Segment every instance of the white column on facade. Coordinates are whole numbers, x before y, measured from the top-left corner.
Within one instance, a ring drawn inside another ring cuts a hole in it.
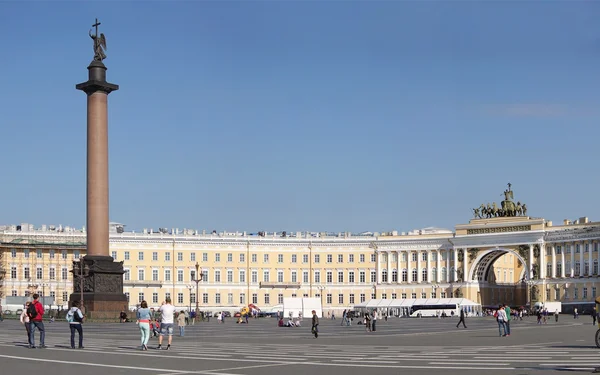
[[[412,251],[406,251],[407,257],[406,265],[407,273],[407,283],[412,283]]]
[[[436,278],[435,282],[438,283],[440,283],[441,277],[441,250],[437,249],[439,250],[435,250],[436,256]]]
[[[417,282],[420,283],[423,281],[422,278],[421,258],[421,254],[423,254],[419,251],[417,251]]]
[[[396,251],[397,263],[396,261],[397,273],[397,282],[398,284],[401,283],[401,279],[402,275],[401,272],[402,268],[401,261],[401,253],[400,251]]]
[[[387,252],[388,262],[388,284],[392,282],[392,252],[390,251]]]
[[[584,267],[585,263],[584,262],[584,251],[585,243],[582,241],[580,245],[580,251],[579,256],[580,260],[579,261],[580,265],[579,274],[576,276],[580,276],[580,277],[584,275],[585,268]]]
[[[563,243],[561,246],[561,273],[560,277],[563,278],[567,277],[566,276],[566,268],[565,257],[566,247]]]
[[[377,262],[376,266],[377,280],[377,284],[381,284],[382,281],[381,276],[381,253],[380,251],[376,249],[376,260]]]
[[[534,254],[533,255],[534,244],[530,244],[529,247],[529,254],[528,265],[530,274],[530,278],[532,278],[533,274],[532,272],[533,268]]]
[[[463,251],[463,281],[466,282],[468,278],[467,269],[468,269],[468,265],[467,248],[464,248]]]
[[[451,267],[451,254],[452,250],[450,249],[446,249],[446,260],[445,264],[446,270],[446,278],[445,282],[450,282],[452,276]]]
[[[556,269],[557,265],[556,260],[556,248],[554,244],[552,244],[550,248],[551,250],[551,259],[552,265],[551,276],[552,278],[556,278]]]
[[[568,246],[570,250],[570,264],[571,262],[570,271],[570,277],[574,277],[575,265],[575,261],[574,244],[568,244]]]
[[[429,250],[426,251],[427,257],[427,266],[426,264],[427,270],[427,280],[424,280],[428,283],[430,283],[432,282],[431,273],[432,272],[431,265],[431,256],[432,252]]]
[[[589,266],[587,275],[590,276],[594,275],[593,274],[593,254],[592,256],[593,250],[593,242],[591,239],[589,242],[589,249],[588,258]]]
[[[453,265],[452,270],[453,268],[452,274],[453,272],[452,279],[455,283],[457,280],[458,259],[458,249],[454,248],[452,249],[453,257]]]
[[[544,243],[540,245],[540,263],[539,261],[540,267],[540,277],[541,279],[545,279],[547,275],[546,274],[546,263],[547,265],[546,258],[547,254],[546,253],[546,244]]]

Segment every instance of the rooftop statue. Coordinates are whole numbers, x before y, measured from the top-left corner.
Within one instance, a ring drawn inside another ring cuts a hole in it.
[[[504,199],[501,203],[501,207],[498,207],[494,201],[490,206],[490,203],[485,204],[481,204],[479,208],[472,209],[473,211],[474,218],[512,217],[519,216],[526,216],[527,212],[527,209],[526,205],[521,203],[520,201],[516,203],[513,201],[514,197],[514,193],[511,188],[512,184],[508,183],[508,188],[503,192],[504,196]]]
[[[92,31],[90,28],[89,35],[93,39],[94,46],[93,44],[94,52],[94,61],[100,61],[100,62],[106,58],[106,54],[103,52],[107,49],[106,42],[106,38],[102,32],[98,37],[98,27],[101,23],[97,19],[94,25],[91,26],[95,27],[95,35],[90,32]]]

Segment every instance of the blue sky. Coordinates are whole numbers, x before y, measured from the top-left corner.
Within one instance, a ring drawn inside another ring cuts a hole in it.
[[[0,1],[0,32],[3,37],[0,82],[0,122],[2,126],[2,171],[0,223],[62,224],[80,227],[85,224],[85,182],[86,98],[73,86],[86,80],[93,47],[87,33],[96,16],[102,23],[99,30],[106,34],[108,79],[122,88],[109,96],[110,178],[110,219],[127,224],[130,229],[167,227],[251,231],[403,231],[429,226],[452,227],[471,218],[471,208],[500,199],[507,182],[512,182],[516,198],[528,205],[530,215],[556,221],[584,216],[599,220],[598,175],[600,56],[600,2],[512,2],[290,1],[246,2],[220,1],[118,2]]]

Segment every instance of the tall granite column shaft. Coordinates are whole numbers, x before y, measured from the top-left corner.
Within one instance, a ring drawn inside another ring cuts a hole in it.
[[[81,262],[74,262],[74,292],[71,296],[71,302],[82,298],[89,317],[97,318],[106,318],[117,319],[120,311],[127,308],[127,299],[123,292],[123,262],[115,262],[110,255],[109,244],[109,203],[108,154],[108,115],[107,104],[108,94],[119,89],[118,85],[106,82],[106,66],[100,61],[94,61],[88,66],[89,76],[88,81],[75,85],[77,89],[83,91],[87,94],[87,198],[86,204],[87,238],[87,253]],[[85,277],[80,278],[76,276],[85,268]]]

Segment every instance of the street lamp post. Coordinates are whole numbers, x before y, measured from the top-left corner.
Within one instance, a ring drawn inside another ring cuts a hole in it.
[[[199,268],[200,266],[198,262],[196,262],[195,267],[196,271],[193,280],[196,284],[196,308],[195,306],[196,311],[196,315],[198,318],[199,314],[199,283],[203,278],[203,274],[199,274]]]
[[[325,286],[319,285],[321,286],[317,286],[317,288],[319,291],[321,306],[321,310],[322,316],[320,317],[324,318],[323,300],[323,291],[325,290]]]
[[[191,313],[192,309],[191,311],[191,305],[192,301],[191,296],[191,292],[193,288],[193,284],[192,286],[191,284],[186,286],[189,292],[189,310],[187,310]]]
[[[84,279],[89,276],[89,266],[83,262],[83,258],[79,262],[79,268],[73,268],[73,277],[79,281],[80,297],[80,308],[85,315],[84,298]]]

